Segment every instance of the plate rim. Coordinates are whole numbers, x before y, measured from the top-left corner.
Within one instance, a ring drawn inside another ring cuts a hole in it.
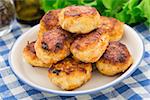
[[[75,91],[64,91],[54,90],[46,88],[39,86],[38,85],[33,83],[30,81],[23,78],[18,75],[14,68],[14,67],[11,62],[11,54],[12,50],[19,40],[21,40],[26,34],[27,33],[31,31],[37,27],[39,27],[39,24],[37,24],[27,31],[20,36],[19,37],[12,46],[8,55],[8,60],[10,67],[16,76],[22,81],[32,87],[40,91],[43,91],[54,94],[66,96],[73,96],[77,95],[90,94],[96,93],[102,90],[112,86],[118,83],[122,80],[126,78],[130,75],[136,70],[138,66],[141,62],[143,58],[145,49],[143,41],[139,34],[138,34],[136,30],[129,26],[125,24],[124,25],[124,26],[129,28],[133,31],[135,31],[135,32],[139,38],[139,39],[142,44],[142,55],[139,56],[141,56],[139,60],[140,61],[136,63],[130,72],[129,73],[129,69],[126,73],[123,74],[119,77],[111,82],[108,83],[108,84],[95,88],[87,90]]]

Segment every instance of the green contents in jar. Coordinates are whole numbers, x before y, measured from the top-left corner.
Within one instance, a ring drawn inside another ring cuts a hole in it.
[[[40,19],[43,14],[43,12],[40,8],[40,5],[38,0],[15,0],[15,5],[17,14],[17,18],[21,20],[28,21],[30,21]]]

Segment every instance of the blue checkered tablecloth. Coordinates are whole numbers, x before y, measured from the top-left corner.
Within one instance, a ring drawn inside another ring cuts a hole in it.
[[[90,94],[74,96],[67,96],[69,97],[64,96],[60,96],[52,94],[47,93],[42,91],[39,91],[22,82],[22,81],[18,79],[12,71],[10,66],[8,62],[8,54],[12,46],[18,37],[26,31],[30,29],[30,27],[28,26],[23,26],[15,22],[12,29],[11,33],[5,36],[0,38],[0,99],[9,100],[23,99],[26,100],[40,100],[38,99],[47,100],[63,100],[61,99],[70,100],[85,100],[89,99],[100,100],[115,99],[122,100],[122,99],[139,100],[145,98],[149,99],[150,100],[150,34],[147,28],[142,24],[135,26],[134,28],[138,33],[141,37],[144,42],[145,48],[144,58],[143,59],[141,63],[136,70],[131,76],[119,83],[112,87],[103,90],[98,93],[94,94]]]

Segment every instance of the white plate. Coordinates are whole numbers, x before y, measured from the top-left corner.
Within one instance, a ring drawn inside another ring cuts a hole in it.
[[[31,86],[40,90],[61,95],[63,95],[67,96],[81,94],[92,93],[97,92],[103,89],[111,86],[114,85],[124,79],[132,73],[137,67],[137,66],[140,62],[141,61],[144,50],[143,42],[142,41],[138,35],[132,28],[127,25],[124,25],[124,31],[125,33],[122,39],[121,38],[121,42],[125,44],[129,50],[134,60],[134,62],[132,66],[123,74],[112,77],[104,76],[95,71],[92,74],[92,79],[86,83],[86,84],[79,88],[75,90],[71,91],[66,91],[62,90],[54,85],[55,84],[52,84],[48,78],[48,72],[46,68],[37,68],[33,67],[24,60],[22,53],[23,49],[27,43],[27,41],[31,41],[36,40],[37,36],[37,33],[39,29],[39,25],[36,25],[27,32],[23,34],[23,35],[19,37],[12,48],[12,49],[9,56],[9,62],[14,73],[23,81]]]

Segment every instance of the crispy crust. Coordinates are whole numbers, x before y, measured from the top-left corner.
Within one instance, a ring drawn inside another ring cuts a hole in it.
[[[54,28],[55,28],[59,27],[59,23],[58,20],[59,22],[58,18],[58,14],[59,14],[61,10],[59,9],[57,10],[52,10],[48,12],[44,15],[40,21],[40,30],[38,34],[38,37],[41,37],[43,34],[45,32]]]
[[[97,10],[96,9],[89,6],[71,6],[64,8],[66,9],[64,13],[65,16],[67,17],[71,16],[70,17],[80,16],[79,17],[83,15],[96,15],[97,14]]]
[[[49,51],[54,52],[59,52],[57,51],[62,50],[65,43],[65,41],[67,41],[72,40],[69,38],[71,38],[69,33],[60,28],[59,29],[55,29],[50,31],[45,32],[42,39],[42,46],[43,50],[44,48]],[[43,45],[47,45],[45,46],[43,48]]]
[[[55,28],[57,24],[58,26],[58,12],[59,14],[61,10],[60,9],[58,10],[54,10],[50,11],[44,15],[42,19],[41,18],[41,22],[43,22],[45,26],[46,29],[49,30],[53,28],[54,26]]]
[[[114,18],[101,16],[100,18],[100,22],[99,29],[100,33],[105,33],[109,34],[110,38],[110,41],[117,41],[121,39],[124,33],[123,26],[124,24],[118,20]]]
[[[28,43],[24,49],[23,51],[23,55],[26,61],[32,65],[32,66],[37,67],[50,67],[51,65],[50,64],[46,64],[39,59],[36,55],[36,53],[34,47],[35,41]]]
[[[119,42],[110,42],[108,47],[103,55],[97,63],[96,65],[100,72],[106,75],[114,75],[118,73],[123,72],[131,65],[133,61],[131,56],[128,50],[125,45]]]
[[[38,38],[38,39],[35,44],[35,48],[38,58],[39,58],[44,62],[48,64],[56,63],[56,62],[61,60],[68,56],[70,53],[70,49],[69,51],[71,40],[71,36],[70,38],[69,33],[59,28],[54,28],[56,29],[53,29],[49,31],[48,31],[45,33],[43,34],[46,34],[44,39],[44,35],[42,38]],[[59,45],[57,44],[61,44],[61,46]]]
[[[119,63],[123,63],[127,61],[130,56],[129,52],[128,51],[128,50],[125,45],[119,42],[110,42],[108,47],[102,57],[102,59],[109,61],[106,63],[113,63],[111,64]]]
[[[75,89],[79,87],[85,83],[91,78],[91,74],[92,68],[91,64],[86,64],[82,62],[78,61],[73,60],[75,59],[69,58],[65,58],[65,59],[53,65],[49,70],[49,71],[48,75],[51,81],[59,87],[65,90],[71,90]]]
[[[76,38],[73,42],[70,49],[74,57],[84,62],[92,62],[92,63],[97,61],[102,55],[105,51],[107,47],[109,42],[109,38],[108,34],[101,34],[96,30],[95,30],[90,33],[85,35],[81,35]]]
[[[70,6],[68,7],[67,7],[61,10],[61,12],[59,14],[59,23],[63,29],[64,29],[72,33],[84,34],[88,33],[93,30],[97,28],[99,26],[100,22],[96,20],[100,20],[100,16],[98,12],[95,8],[87,6]]]
[[[72,48],[74,48],[78,50],[83,51],[96,45],[98,44],[96,43],[98,43],[101,36],[98,32],[94,31],[86,35],[79,35],[74,41],[72,45]]]

